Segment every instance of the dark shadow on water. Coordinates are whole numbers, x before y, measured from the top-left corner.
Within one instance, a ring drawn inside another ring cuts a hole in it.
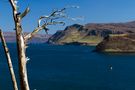
[[[99,54],[109,55],[114,56],[135,56],[135,53],[124,53],[126,52],[122,53],[117,53],[105,52],[96,52]]]

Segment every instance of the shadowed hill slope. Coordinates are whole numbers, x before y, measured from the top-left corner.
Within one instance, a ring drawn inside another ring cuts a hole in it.
[[[95,23],[90,23],[83,26],[84,25],[76,24],[72,25],[65,28],[65,30],[59,31],[56,32],[53,36],[49,38],[48,43],[55,44],[62,44],[60,45],[67,44],[72,44],[76,43],[84,45],[96,45],[102,41],[104,37],[108,36],[110,34],[122,34],[131,33],[135,33],[135,21],[131,22],[123,23],[104,23],[106,24],[102,23],[97,24]]]
[[[103,52],[126,52],[124,53],[131,52],[135,52],[135,33],[133,34],[128,34],[114,35],[109,35],[108,37],[104,38],[104,40],[96,46],[96,51]]]

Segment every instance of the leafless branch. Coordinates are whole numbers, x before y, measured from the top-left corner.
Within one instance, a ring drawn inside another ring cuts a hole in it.
[[[24,17],[30,12],[30,8],[29,7],[27,8],[26,9],[20,16],[21,19]]]
[[[50,25],[55,25],[60,24],[65,25],[65,22],[61,21],[58,21],[62,18],[66,18],[69,19],[68,15],[65,13],[66,9],[71,8],[80,8],[77,6],[69,6],[64,8],[58,10],[58,9],[53,10],[53,12],[49,15],[41,16],[38,21],[38,27],[34,30],[32,30],[34,31],[30,33],[24,37],[26,42],[34,36],[35,36],[35,33],[36,35],[39,31],[44,30],[45,30],[46,34],[49,29],[46,27]]]
[[[45,24],[41,26],[36,28],[37,29],[32,30],[34,31],[28,34],[24,37],[25,42],[26,42],[34,36],[40,31],[44,29],[46,26]]]
[[[16,79],[13,67],[11,58],[10,53],[5,40],[2,30],[0,28],[0,36],[1,40],[4,50],[6,57],[9,69],[12,81],[14,90],[18,90],[17,82]]]
[[[26,47],[25,42],[23,36],[23,31],[21,25],[22,27],[21,22],[21,16],[20,18],[21,13],[18,12],[18,8],[17,4],[18,0],[9,0],[10,3],[12,7],[12,9],[14,21],[16,33],[17,48],[18,58],[19,70],[20,82],[20,86],[21,90],[30,90],[29,85],[27,74],[27,66],[26,68],[27,61],[25,51],[26,51]],[[22,15],[23,18],[27,13],[28,13],[29,9],[26,9]]]
[[[9,2],[10,2],[13,9],[13,10],[17,11],[17,6],[15,2],[17,0],[9,0]]]

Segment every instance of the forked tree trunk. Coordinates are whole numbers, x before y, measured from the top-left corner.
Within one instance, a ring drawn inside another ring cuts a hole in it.
[[[63,25],[66,23],[59,21],[55,21],[55,19],[63,18],[64,17],[68,17],[66,16],[65,16],[64,11],[67,9],[65,8],[58,10],[53,11],[49,16],[41,16],[38,21],[38,26],[33,32],[28,34],[29,35],[23,36],[23,34],[21,24],[21,22],[22,18],[28,14],[29,10],[29,8],[25,8],[27,9],[22,13],[18,13],[18,12],[17,8],[18,10],[17,1],[19,0],[9,0],[10,3],[12,7],[13,15],[15,26],[16,34],[17,48],[18,52],[19,68],[20,78],[20,82],[21,90],[29,90],[29,85],[27,75],[27,71],[26,67],[27,61],[25,53],[26,47],[26,42],[34,36],[41,30],[45,30],[46,32],[48,31],[47,26],[50,25],[63,24]],[[41,25],[41,21],[44,21],[44,24]],[[46,19],[45,21],[43,20]]]
[[[25,43],[24,38],[22,33],[21,20],[20,14],[18,13],[17,6],[15,2],[15,0],[9,0],[10,3],[12,7],[13,16],[15,25],[16,37],[17,46],[19,65],[19,69],[20,83],[21,90],[29,90],[29,85],[27,75],[27,71],[26,64],[27,62],[25,52],[26,46],[25,48]]]
[[[21,86],[21,90],[29,90],[29,85],[27,75],[27,70],[26,66],[27,62],[25,52],[25,48],[26,50],[24,39],[22,35],[22,31],[20,23],[16,22],[16,32],[17,46],[18,53],[19,67],[20,81]]]
[[[13,85],[14,90],[18,90],[17,83],[15,76],[15,75],[12,63],[10,55],[8,48],[6,44],[6,42],[3,35],[2,31],[0,29],[0,34],[1,40],[4,50],[7,60],[10,73]]]

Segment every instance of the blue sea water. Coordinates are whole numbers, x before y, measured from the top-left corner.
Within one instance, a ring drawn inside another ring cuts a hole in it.
[[[27,64],[29,81],[31,90],[84,90],[135,90],[135,54],[114,54],[100,53],[92,52],[92,50],[96,47],[78,46],[62,46],[42,44],[30,44],[28,49],[27,50],[27,55],[30,59]],[[0,90],[13,90],[11,80],[9,74],[8,68],[3,49],[0,43]],[[18,81],[18,65],[17,61],[16,48],[15,44],[8,44],[12,57],[13,64],[16,72],[17,78]]]

